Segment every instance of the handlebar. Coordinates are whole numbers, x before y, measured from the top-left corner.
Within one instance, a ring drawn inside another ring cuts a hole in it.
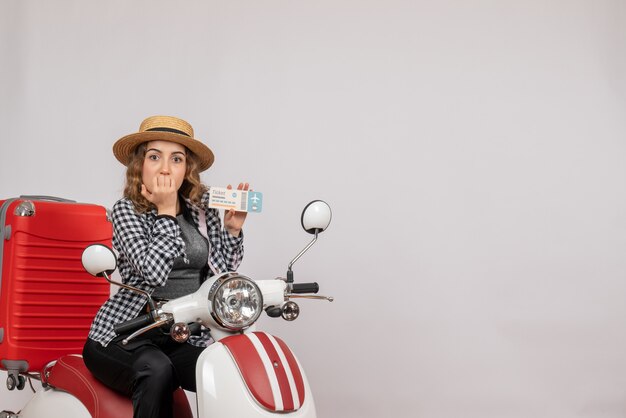
[[[114,325],[114,330],[117,335],[125,335],[132,334],[123,341],[128,341],[145,332],[168,323],[173,323],[171,314],[166,314],[165,318],[159,314],[157,319],[152,313],[147,313],[130,320],[119,323]],[[295,283],[291,284],[291,289],[283,296],[298,298],[323,299],[332,302],[333,298],[322,296],[316,296],[310,295],[318,293],[319,287],[318,282],[310,282],[308,283]],[[201,329],[200,324],[196,323],[188,324],[192,335],[200,334]],[[277,310],[267,313],[271,316],[280,316],[281,312],[280,307]]]
[[[134,331],[155,322],[151,314],[147,313],[136,318],[126,321],[114,325],[114,331],[119,335],[126,334]]]
[[[291,294],[292,293],[296,294],[307,293],[317,293],[319,290],[319,286],[317,282],[313,282],[311,283],[296,283],[292,284]]]

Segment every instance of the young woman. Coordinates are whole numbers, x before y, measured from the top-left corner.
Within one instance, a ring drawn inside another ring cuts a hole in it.
[[[143,121],[138,132],[123,137],[114,144],[113,151],[118,160],[127,167],[124,197],[115,204],[112,213],[114,247],[118,253],[118,268],[123,282],[149,292],[156,299],[170,299],[194,292],[207,277],[226,271],[236,271],[243,257],[243,242],[242,227],[247,214],[231,210],[224,214],[224,229],[217,210],[207,208],[208,188],[201,183],[199,173],[209,168],[215,159],[211,150],[194,136],[191,125],[176,117],[152,116]],[[99,309],[93,323],[83,353],[85,363],[94,376],[110,387],[132,397],[135,418],[172,418],[172,393],[179,386],[195,392],[195,365],[200,352],[213,341],[205,330],[200,336],[192,336],[187,343],[178,344],[160,330],[151,331],[125,345],[120,344],[124,336],[117,336],[113,330],[115,324],[137,317],[145,312],[146,298],[122,288]],[[247,190],[248,184],[240,183],[237,188]]]

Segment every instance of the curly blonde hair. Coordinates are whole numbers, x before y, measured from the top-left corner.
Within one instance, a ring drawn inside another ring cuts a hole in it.
[[[124,197],[128,198],[133,204],[138,213],[146,213],[153,209],[154,205],[145,198],[141,193],[143,166],[146,153],[147,144],[142,142],[134,151],[127,166],[126,177],[126,182],[124,190]],[[208,189],[200,180],[197,157],[190,150],[185,147],[186,155],[186,173],[182,184],[179,190],[179,194],[185,198],[189,199],[194,205],[200,205],[202,196]]]

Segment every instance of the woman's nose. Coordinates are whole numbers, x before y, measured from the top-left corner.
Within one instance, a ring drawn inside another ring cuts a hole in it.
[[[170,174],[169,166],[169,162],[165,159],[163,159],[160,171],[161,174],[165,175]]]

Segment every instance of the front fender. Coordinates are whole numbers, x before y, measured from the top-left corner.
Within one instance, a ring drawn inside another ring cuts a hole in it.
[[[315,405],[308,381],[299,363],[287,345],[279,339],[263,332],[254,333],[232,336],[211,345],[199,356],[196,368],[198,413],[199,418],[232,417],[270,417],[288,413],[290,418],[316,418]]]

